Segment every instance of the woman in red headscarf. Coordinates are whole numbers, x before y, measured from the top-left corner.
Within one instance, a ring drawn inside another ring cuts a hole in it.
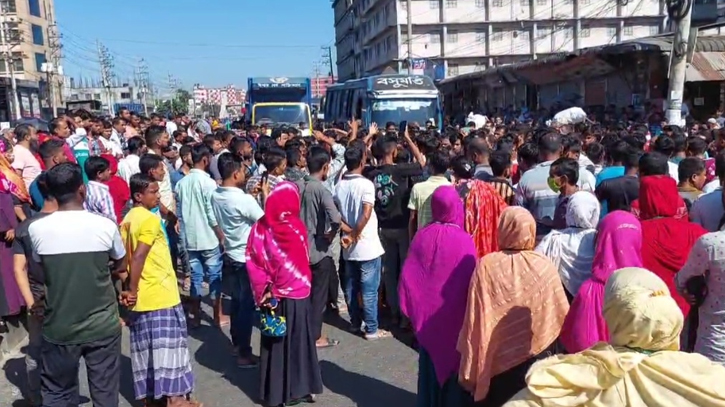
[[[707,232],[703,227],[688,221],[685,203],[678,193],[676,182],[668,175],[656,175],[642,177],[640,181],[639,206],[639,217],[641,221],[643,236],[642,254],[644,267],[656,274],[667,284],[671,294],[687,319],[690,309],[690,305],[677,291],[674,280],[676,274],[686,262],[692,247],[698,238]]]
[[[116,158],[109,154],[103,154],[102,157],[108,160],[110,164],[111,177],[109,179],[105,184],[109,187],[109,191],[114,204],[114,211],[119,224],[122,223],[124,211],[130,199],[130,189],[125,180],[117,175],[118,165]]]

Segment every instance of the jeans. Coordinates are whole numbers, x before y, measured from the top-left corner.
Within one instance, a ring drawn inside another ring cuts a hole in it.
[[[255,305],[251,285],[245,263],[238,262],[227,258],[227,263],[228,267],[226,275],[231,297],[230,328],[230,332],[233,345],[238,349],[240,357],[248,357],[252,356],[252,350],[251,341],[253,326],[253,321],[255,310]]]
[[[312,274],[311,305],[311,329],[314,340],[319,340],[322,336],[323,317],[328,302],[329,292],[329,288],[331,281],[330,275],[335,273],[334,262],[331,257],[326,257],[318,263],[310,265]]]
[[[202,296],[202,285],[205,275],[208,279],[210,299],[215,300],[220,298],[222,285],[222,268],[223,264],[221,252],[218,247],[210,250],[195,251],[187,250],[191,271],[191,281],[190,296],[193,298],[198,298]]]
[[[67,407],[73,405],[77,405],[79,388],[79,363],[82,356],[86,365],[87,376],[91,399],[94,407],[119,407],[119,401],[121,358],[121,334],[111,337],[87,343],[72,345],[64,345],[54,344],[43,340],[42,347],[42,370],[41,379],[43,407]]]
[[[375,334],[378,329],[378,292],[381,276],[381,256],[372,260],[362,261],[356,261],[346,260],[346,274],[345,289],[351,321],[353,328],[359,328],[362,322],[365,322],[365,334]],[[363,309],[361,313],[357,295],[361,296]]]
[[[42,333],[43,320],[39,317],[32,315],[27,315],[27,326],[29,338],[25,359],[26,371],[28,382],[28,395],[35,401],[41,401],[41,396],[40,365],[43,340]]]
[[[387,304],[395,316],[399,316],[400,312],[400,308],[398,294],[398,284],[403,265],[406,258],[409,246],[409,234],[407,229],[381,229],[380,234],[381,242],[385,250],[383,257],[383,269],[382,276],[385,289],[385,296]]]

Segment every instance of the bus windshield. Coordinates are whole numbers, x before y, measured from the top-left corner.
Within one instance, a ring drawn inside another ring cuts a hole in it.
[[[387,122],[392,122],[396,124],[404,120],[411,122],[416,122],[420,125],[431,119],[439,126],[436,99],[377,99],[372,102],[372,121],[376,123],[380,126],[384,126]]]
[[[290,125],[297,126],[301,123],[306,123],[309,127],[309,107],[306,105],[299,104],[301,105],[265,105],[261,106],[257,105],[253,106],[255,124],[267,124]]]

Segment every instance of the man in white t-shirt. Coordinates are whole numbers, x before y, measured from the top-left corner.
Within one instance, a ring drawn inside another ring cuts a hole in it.
[[[361,175],[366,159],[366,147],[362,144],[354,143],[345,151],[345,164],[348,171],[337,186],[334,195],[335,201],[340,210],[343,222],[351,228],[352,232],[343,238],[343,257],[346,261],[346,270],[347,278],[344,286],[353,329],[359,330],[364,321],[364,335],[367,340],[374,340],[390,334],[378,328],[378,292],[381,276],[381,259],[384,252],[378,233],[378,221],[374,210],[375,196],[375,187],[371,181]],[[362,300],[363,308],[361,311],[357,299],[360,293]]]

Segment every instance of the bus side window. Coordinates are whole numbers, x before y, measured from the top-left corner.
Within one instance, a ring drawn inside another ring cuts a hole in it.
[[[362,115],[363,97],[364,91],[359,89],[357,90],[356,90],[354,94],[355,102],[354,101],[355,110],[354,117],[357,119],[362,119]]]

